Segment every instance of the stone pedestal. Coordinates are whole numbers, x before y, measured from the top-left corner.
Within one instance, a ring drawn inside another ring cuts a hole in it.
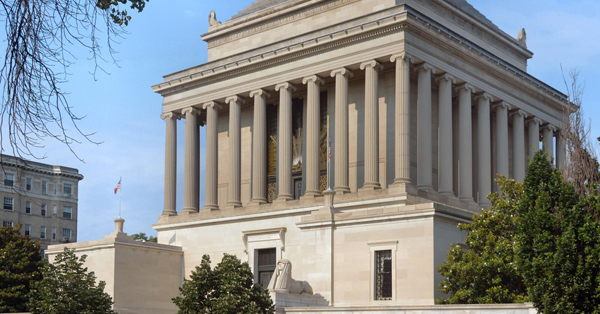
[[[327,307],[329,303],[323,296],[317,295],[299,294],[295,294],[275,292],[270,292],[271,297],[276,308],[276,313],[284,313],[281,308],[296,307],[300,307],[304,308],[309,307]]]

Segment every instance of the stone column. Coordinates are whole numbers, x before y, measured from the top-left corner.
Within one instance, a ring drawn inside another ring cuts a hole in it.
[[[395,97],[395,177],[394,184],[402,184],[411,183],[410,176],[410,63],[414,63],[414,58],[404,52],[391,57],[391,62],[396,62]]]
[[[221,108],[221,105],[215,102],[208,102],[203,105],[203,108],[207,111],[206,128],[207,126],[206,137],[206,172],[205,176],[206,181],[205,192],[205,205],[204,210],[219,210],[218,201],[218,112]]]
[[[543,138],[544,150],[548,156],[548,160],[552,163],[553,162],[554,152],[554,144],[553,140],[554,136],[554,132],[556,131],[556,127],[555,126],[551,124],[546,124],[542,129]]]
[[[242,207],[241,198],[241,107],[244,103],[244,100],[238,96],[227,97],[225,101],[229,104],[229,171],[228,194],[228,206],[238,207]]]
[[[456,83],[455,77],[447,73],[435,78],[439,83],[438,99],[439,127],[438,148],[439,162],[439,179],[438,194],[445,196],[454,196],[453,183],[453,147],[452,108],[452,84]]]
[[[466,202],[473,202],[474,200],[473,196],[472,175],[472,120],[471,97],[475,90],[474,87],[466,83],[456,89],[459,91],[459,200]]]
[[[540,131],[540,125],[542,124],[542,120],[536,117],[531,117],[533,118],[528,119],[528,148],[530,161],[532,161],[535,154],[539,151]]]
[[[177,113],[171,112],[161,114],[161,119],[166,119],[166,134],[165,157],[165,170],[164,193],[164,204],[163,215],[177,215],[176,206],[176,189],[177,157],[177,121],[180,117]]]
[[[189,107],[182,110],[182,114],[185,116],[186,130],[185,140],[184,187],[184,202],[183,213],[191,213],[198,212],[195,195],[199,193],[198,166],[197,160],[199,159],[197,146],[199,145],[197,116],[198,112],[196,108]]]
[[[431,96],[432,92],[431,87],[431,74],[435,73],[435,69],[428,64],[424,63],[417,67],[418,75],[417,121],[418,119],[417,128],[417,188],[422,190],[433,189],[432,180],[432,112]]]
[[[280,92],[280,103],[278,125],[278,194],[277,201],[283,201],[293,199],[292,188],[292,93],[296,90],[295,86],[287,82],[276,85],[275,90]]]
[[[266,115],[266,99],[270,96],[264,89],[261,89],[250,92],[250,97],[254,99],[253,136],[253,142],[252,185],[252,195],[251,204],[258,204],[267,203],[267,135],[266,130],[267,126]]]
[[[320,77],[313,75],[303,79],[303,84],[307,84],[307,109],[306,152],[306,160],[304,164],[306,171],[306,186],[305,197],[313,197],[321,195],[319,185],[320,171],[319,167],[320,147],[320,86],[325,82]]]
[[[381,64],[374,60],[361,63],[360,69],[365,71],[365,133],[364,150],[365,154],[364,161],[364,181],[363,190],[372,190],[381,188],[379,180],[379,115],[378,76],[379,72],[382,68]]]
[[[331,72],[331,76],[335,78],[336,82],[335,93],[335,140],[334,163],[335,170],[334,187],[336,194],[350,193],[349,181],[348,177],[349,165],[348,157],[349,153],[348,116],[348,82],[349,78],[353,77],[353,73],[344,67]]]
[[[503,101],[500,102],[495,105],[496,119],[496,173],[504,176],[508,178],[509,174],[509,160],[508,131],[508,110],[510,109],[510,105]]]
[[[527,113],[520,109],[513,113],[512,112],[513,122],[513,176],[515,180],[519,182],[523,182],[526,173],[525,152],[525,118],[527,118]]]
[[[493,101],[493,97],[487,93],[482,93],[477,96],[478,124],[478,181],[479,205],[483,208],[490,208],[493,204],[486,198],[491,192],[492,183],[491,150],[491,128],[490,124],[491,120],[490,111],[490,102]]]
[[[566,147],[565,140],[561,133],[564,131],[560,130],[556,135],[556,164],[557,168],[562,169],[564,169],[566,160]]]

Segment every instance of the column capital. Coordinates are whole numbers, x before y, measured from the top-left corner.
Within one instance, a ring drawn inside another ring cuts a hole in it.
[[[475,100],[481,99],[485,99],[491,102],[495,101],[494,100],[494,97],[490,94],[486,92],[483,92],[475,94]]]
[[[475,87],[470,84],[466,83],[462,83],[462,84],[456,86],[456,90],[459,91],[463,89],[464,89],[471,92],[471,93],[475,93]]]
[[[324,82],[324,80],[318,76],[317,75],[314,75],[310,76],[303,78],[302,83],[305,84],[306,84],[310,82],[314,83],[318,85],[322,85]]]
[[[222,108],[222,105],[220,103],[213,101],[209,102],[207,102],[203,104],[202,108],[204,109],[208,109],[206,108],[210,107],[214,109],[218,110]]]
[[[541,130],[548,129],[553,130],[551,131],[555,132],[557,131],[557,127],[554,125],[550,123],[546,124],[541,127]]]
[[[237,95],[235,95],[233,96],[227,97],[225,101],[227,104],[231,104],[232,102],[237,103],[240,105],[243,105],[245,102],[245,100],[241,97]]]
[[[178,120],[181,119],[181,115],[175,112],[166,112],[160,115],[161,119],[173,118]]]
[[[429,71],[433,74],[437,73],[436,72],[436,70],[434,67],[427,63],[423,62],[416,66],[415,69],[417,71],[422,70]]]
[[[541,125],[543,124],[543,120],[537,117],[536,117],[533,116],[528,119],[527,120],[528,123],[533,122],[537,124],[537,125]]]
[[[527,112],[523,111],[525,110],[519,109],[517,109],[510,113],[511,116],[520,115],[524,117],[526,119],[528,116]]]
[[[404,60],[411,63],[414,63],[414,57],[405,51],[402,52],[398,54],[395,54],[390,57],[390,61],[392,62],[396,62],[398,60]]]
[[[249,96],[252,98],[254,98],[256,96],[262,97],[263,95],[267,98],[271,96],[270,95],[266,90],[262,89],[258,89],[258,90],[251,91]]]
[[[494,102],[493,105],[494,109],[499,107],[503,107],[507,109],[507,110],[511,110],[511,108],[512,106],[508,103],[504,101],[500,100],[501,101]]]
[[[371,61],[367,61],[360,64],[360,68],[361,70],[365,70],[366,67],[370,67],[376,70],[380,70],[384,68],[383,67],[380,63],[375,60],[369,60]]]
[[[456,84],[456,78],[452,75],[448,73],[442,73],[444,74],[440,74],[435,77],[435,81],[438,82],[441,80],[446,80],[451,82],[452,84]]]
[[[288,82],[284,82],[276,85],[275,88],[276,91],[280,91],[282,89],[288,90],[288,89],[292,92],[296,91],[296,87],[292,84]]]
[[[199,111],[197,108],[193,107],[188,107],[183,109],[182,109],[181,113],[183,114],[181,115],[186,115],[188,112],[194,115],[196,115],[200,112]]]
[[[331,77],[335,77],[338,74],[340,74],[349,78],[351,78],[354,76],[353,72],[346,68],[341,68],[333,70],[332,69],[331,76]]]

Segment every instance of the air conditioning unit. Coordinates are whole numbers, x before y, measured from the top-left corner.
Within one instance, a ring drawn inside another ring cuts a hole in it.
[[[69,237],[63,237],[63,242],[66,243],[70,243],[71,241]]]

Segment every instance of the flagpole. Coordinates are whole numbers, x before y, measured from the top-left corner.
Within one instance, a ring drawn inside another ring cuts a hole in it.
[[[330,125],[329,119],[329,115],[327,115],[327,164],[327,180],[328,190],[331,190],[331,179],[330,175],[331,161],[331,146],[329,130]]]
[[[121,183],[121,187],[119,189],[119,219],[121,219],[121,207],[122,191],[122,177],[120,177],[120,181],[119,182]]]

